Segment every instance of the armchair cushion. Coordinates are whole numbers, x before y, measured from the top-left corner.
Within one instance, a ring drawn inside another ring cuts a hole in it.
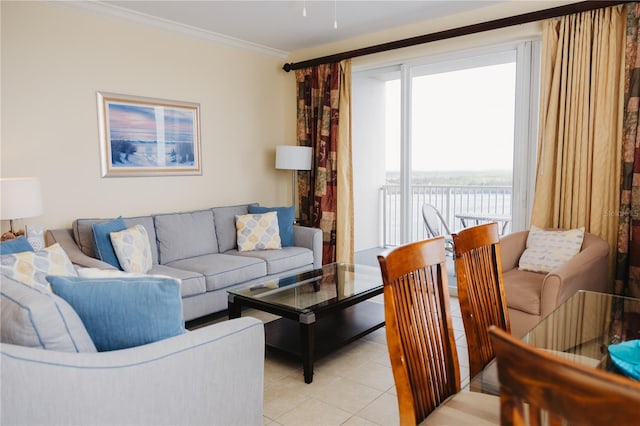
[[[541,297],[543,280],[545,274],[517,269],[513,269],[508,271],[503,272],[503,278],[505,290],[505,295],[509,307],[534,315],[540,315],[541,309]]]
[[[519,263],[519,269],[535,272],[549,272],[565,263],[579,252],[583,242],[585,230],[584,227],[565,231],[559,230],[546,230],[532,226],[529,233],[526,244],[526,248],[521,257]]]

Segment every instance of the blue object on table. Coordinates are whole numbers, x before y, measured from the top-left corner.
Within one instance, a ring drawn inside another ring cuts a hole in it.
[[[611,359],[614,365],[620,369],[622,373],[630,377],[640,380],[640,340],[631,340],[617,344],[609,345],[608,348]]]

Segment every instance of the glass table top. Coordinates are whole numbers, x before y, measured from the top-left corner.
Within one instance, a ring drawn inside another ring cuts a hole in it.
[[[596,292],[579,291],[566,301],[523,336],[522,340],[533,346],[547,350],[559,356],[597,368],[613,372],[617,374],[623,374],[612,361],[609,355],[609,346],[633,340],[640,339],[640,299],[631,298]],[[492,361],[484,370],[471,380],[471,388],[487,393],[499,394],[495,361]]]
[[[232,295],[266,304],[275,305],[301,313],[311,311],[332,305],[347,303],[352,299],[367,295],[373,292],[382,293],[382,278],[379,268],[368,266],[343,263],[333,263],[318,269],[296,275],[268,280],[243,288],[228,291]]]

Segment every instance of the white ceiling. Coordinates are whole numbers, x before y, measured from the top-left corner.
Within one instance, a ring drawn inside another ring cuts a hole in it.
[[[279,1],[273,0],[251,1],[240,0],[230,1],[215,0],[201,1],[108,1],[76,2],[76,5],[112,14],[124,18],[162,26],[236,44],[245,44],[283,57],[290,52],[350,38],[487,6],[501,1],[471,1],[401,0],[394,1],[372,0],[313,0]],[[338,28],[334,30],[334,12]],[[306,16],[302,15],[305,8]]]

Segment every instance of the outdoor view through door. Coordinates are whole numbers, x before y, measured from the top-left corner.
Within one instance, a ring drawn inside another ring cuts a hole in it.
[[[355,72],[353,80],[353,114],[355,241],[355,251],[378,247],[387,247],[427,238],[429,234],[422,211],[424,204],[430,204],[440,213],[426,218],[440,221],[433,226],[454,232],[464,227],[492,220],[498,221],[501,232],[524,229],[528,220],[530,198],[533,188],[532,178],[535,167],[535,133],[537,104],[530,96],[537,88],[537,61],[530,42],[478,53],[460,55],[426,63],[394,66]]]

